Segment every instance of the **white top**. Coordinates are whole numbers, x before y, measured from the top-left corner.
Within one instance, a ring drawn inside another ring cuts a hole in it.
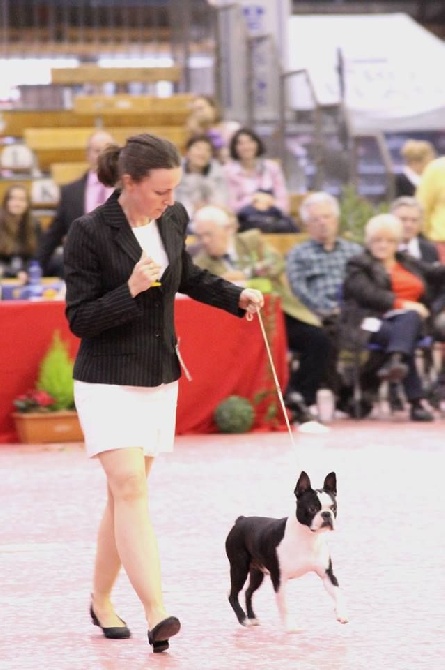
[[[149,258],[153,259],[161,268],[161,277],[169,263],[167,255],[163,244],[160,235],[157,222],[155,220],[151,220],[147,225],[132,228],[134,234],[138,242]]]

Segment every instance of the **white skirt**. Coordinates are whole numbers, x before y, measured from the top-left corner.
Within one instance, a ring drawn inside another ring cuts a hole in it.
[[[75,404],[83,432],[87,455],[91,458],[104,451],[133,447],[142,447],[145,456],[155,456],[162,452],[172,452],[175,432],[178,386],[177,381],[152,388],[91,383],[74,380]]]

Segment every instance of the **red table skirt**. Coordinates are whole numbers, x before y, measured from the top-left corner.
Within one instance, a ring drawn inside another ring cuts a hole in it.
[[[213,433],[217,431],[213,418],[214,410],[220,402],[230,395],[238,395],[258,401],[258,395],[265,396],[261,402],[256,404],[257,413],[255,429],[283,429],[284,420],[277,398],[258,318],[250,322],[186,298],[176,300],[176,325],[182,357],[192,377],[191,382],[181,376],[177,414],[177,434]],[[2,302],[0,306],[1,321],[0,334],[0,443],[16,442],[17,438],[11,414],[13,410],[12,400],[33,387],[37,376],[39,364],[49,345],[55,330],[59,330],[62,338],[68,342],[74,358],[78,347],[78,339],[70,333],[64,314],[65,304],[60,302],[29,303],[23,302]],[[284,323],[279,300],[267,296],[262,316],[270,343],[280,385],[283,391],[287,382],[286,345]],[[277,405],[277,420],[269,420],[270,405]]]

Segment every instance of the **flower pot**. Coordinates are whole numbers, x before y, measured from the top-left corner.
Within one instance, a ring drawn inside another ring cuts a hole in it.
[[[16,429],[20,442],[29,444],[34,443],[38,444],[45,443],[78,442],[83,442],[83,435],[77,413],[76,411],[60,411],[56,412],[47,412],[13,413]]]

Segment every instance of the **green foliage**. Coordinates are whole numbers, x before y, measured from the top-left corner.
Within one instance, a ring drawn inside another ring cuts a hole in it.
[[[347,239],[363,244],[364,240],[364,229],[370,218],[380,213],[388,212],[388,203],[385,202],[375,205],[365,198],[357,193],[355,186],[348,185],[343,188],[340,198],[341,215],[340,220],[340,234]]]
[[[60,337],[60,333],[56,330],[51,344],[40,364],[38,377],[36,385],[37,389],[45,391],[56,400],[54,410],[74,409],[73,367],[73,362],[70,356],[68,346]]]
[[[241,433],[248,432],[253,426],[255,415],[254,409],[251,403],[245,398],[238,396],[230,396],[219,404],[214,413],[214,418],[220,432],[225,433]]]

